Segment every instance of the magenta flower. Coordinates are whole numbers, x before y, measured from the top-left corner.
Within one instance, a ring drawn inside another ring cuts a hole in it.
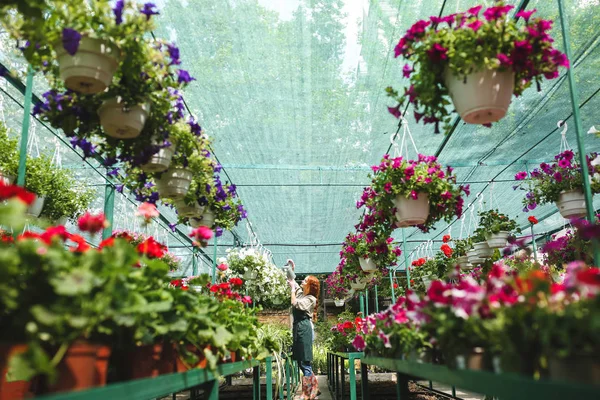
[[[405,95],[408,95],[409,97],[409,102],[413,103],[415,100],[417,96],[417,94],[414,89],[414,85],[412,85],[407,89],[405,89]]]
[[[559,167],[563,168],[567,168],[571,167],[571,164],[569,160],[565,159],[562,159],[558,161],[558,163]]]
[[[407,78],[409,78],[411,74],[413,71],[412,67],[408,64],[405,64],[403,68],[403,76]]]
[[[419,199],[418,198],[418,193],[416,191],[412,190],[410,194],[411,198],[415,200]]]
[[[380,330],[378,335],[379,339],[381,339],[383,343],[385,348],[390,348],[392,347],[390,341],[389,335],[387,335],[382,331]]]
[[[479,20],[476,20],[466,25],[474,31],[477,32],[479,28],[483,25],[483,22]]]
[[[401,54],[404,55],[405,55],[406,50],[408,49],[408,45],[406,40],[405,38],[401,38],[397,45],[395,46],[394,51],[395,58],[399,57]]]
[[[511,59],[505,54],[501,53],[500,53],[496,56],[499,61],[501,66],[504,67],[510,67],[513,63]]]
[[[558,65],[563,67],[568,68],[570,67],[570,63],[565,54],[555,49],[554,49],[551,54],[554,63]]]
[[[483,14],[487,21],[500,19],[501,18],[505,17],[508,12],[515,7],[512,5],[506,5],[504,6],[499,6],[491,7],[485,10]]]
[[[444,200],[451,200],[452,198],[452,193],[451,193],[448,191],[444,192],[441,196]]]
[[[526,22],[529,22],[530,16],[538,10],[536,9],[534,9],[530,11],[526,11],[524,10],[520,11],[516,14],[516,18],[522,18],[526,20]]]
[[[527,178],[527,172],[523,171],[519,172],[515,175],[515,180],[519,181]]]
[[[423,113],[419,113],[416,111],[414,111],[414,117],[417,123],[419,123],[420,119],[422,118],[424,114]]]
[[[553,174],[553,178],[558,182],[561,182],[562,180],[562,174],[560,172],[556,172]]]
[[[364,351],[365,347],[366,349],[366,344],[364,338],[363,339],[362,335],[356,335],[356,336],[352,342],[353,347],[358,351]]]
[[[431,49],[427,50],[427,53],[431,61],[435,63],[442,61],[447,59],[447,52],[448,50],[438,43],[435,43]]]
[[[483,6],[482,5],[478,5],[480,6],[477,6],[470,8],[467,10],[467,14],[475,16],[479,16],[478,15]]]
[[[404,172],[406,179],[410,179],[413,175],[414,177],[414,167],[411,165],[410,165],[405,168]]]
[[[402,161],[402,157],[396,157],[398,158],[394,158],[392,162],[392,168],[395,169],[399,168],[401,165]]]
[[[574,154],[572,150],[565,150],[562,154],[558,155],[561,157],[569,161],[570,161],[574,158]]]
[[[402,114],[400,110],[400,104],[399,104],[395,107],[388,107],[388,112],[397,118],[400,118]]]

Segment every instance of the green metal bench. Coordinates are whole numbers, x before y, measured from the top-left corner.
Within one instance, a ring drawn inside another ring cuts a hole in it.
[[[335,400],[339,399],[343,400],[345,395],[344,391],[345,375],[344,360],[349,360],[350,395],[350,400],[357,400],[355,365],[355,360],[361,360],[364,356],[364,352],[350,352],[346,353],[340,352],[335,352],[333,353],[328,353],[327,360],[328,384],[331,392]]]

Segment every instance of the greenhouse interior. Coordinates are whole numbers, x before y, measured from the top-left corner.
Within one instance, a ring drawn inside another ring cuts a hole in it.
[[[600,0],[1,0],[0,19],[0,400],[261,399],[337,400],[398,399],[528,400],[600,399],[600,196],[600,78]]]

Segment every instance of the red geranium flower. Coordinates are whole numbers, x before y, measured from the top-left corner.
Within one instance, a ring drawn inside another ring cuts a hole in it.
[[[87,244],[85,240],[82,236],[74,234],[70,234],[68,239],[76,243],[78,245],[75,247],[71,247],[70,251],[82,253],[87,251],[91,248],[89,244]]]
[[[448,244],[444,243],[440,248],[440,249],[444,254],[448,258],[452,256],[453,252],[453,251]]]
[[[241,286],[243,284],[243,280],[240,278],[234,277],[229,280],[229,283],[234,286]]]
[[[32,204],[35,200],[36,197],[34,193],[29,192],[22,187],[15,185],[7,185],[2,181],[0,181],[0,201],[7,200],[16,197],[21,201],[28,205]]]
[[[167,247],[155,241],[155,239],[151,236],[137,246],[137,250],[140,254],[144,254],[149,258],[162,258],[164,255],[166,248]]]
[[[447,243],[451,240],[451,236],[449,235],[444,235],[442,241],[443,239],[443,243]]]
[[[98,247],[99,250],[103,249],[105,247],[111,247],[115,244],[114,243],[115,240],[113,236],[110,237],[101,241]]]
[[[576,276],[578,281],[587,285],[600,286],[600,268],[588,268],[578,272]]]
[[[78,226],[80,230],[85,232],[89,232],[93,234],[97,233],[104,228],[108,226],[108,222],[105,218],[103,212],[97,215],[93,215],[88,212],[87,211],[84,215],[79,218],[78,222]]]
[[[537,224],[539,222],[535,216],[529,216],[528,219],[529,222],[533,225]]]

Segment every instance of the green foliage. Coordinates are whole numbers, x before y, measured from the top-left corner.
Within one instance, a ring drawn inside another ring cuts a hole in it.
[[[494,210],[480,211],[478,212],[479,218],[479,225],[478,230],[482,230],[487,239],[491,233],[495,234],[503,231],[511,233],[521,233],[521,229],[517,225],[516,221],[501,213],[496,209]]]
[[[454,244],[454,251],[453,255],[456,257],[466,256],[466,252],[472,248],[472,242],[471,238],[467,238],[465,239],[461,239],[453,240]]]

